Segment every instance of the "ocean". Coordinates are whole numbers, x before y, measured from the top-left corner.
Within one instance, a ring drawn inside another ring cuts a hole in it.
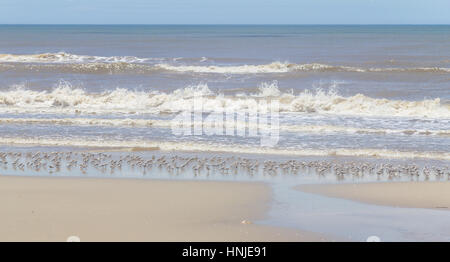
[[[359,157],[391,159],[417,159],[450,161],[450,26],[362,26],[232,25],[1,25],[0,30],[0,143],[5,150],[37,146],[57,148],[126,147],[157,148],[163,151],[219,152],[297,156],[346,157]],[[188,108],[198,96],[203,100],[201,123],[212,112],[232,111],[246,122],[255,103],[277,101],[277,122],[271,126],[278,129],[276,142],[267,147],[261,143],[260,133],[265,127],[256,127],[256,136],[238,132],[175,134],[172,128],[173,119]]]
[[[383,241],[449,241],[449,215],[444,197],[431,189],[432,183],[413,183],[428,186],[432,194],[430,209],[402,208],[370,204],[293,190],[296,185],[317,184],[424,181],[450,181],[450,26],[388,26],[201,25],[0,25],[0,176],[50,176],[140,178],[175,180],[257,181],[269,184],[272,196],[267,214],[257,224],[294,228],[357,241],[378,237]],[[414,193],[409,189],[398,193],[399,199],[426,195],[427,191]],[[161,191],[161,203],[180,196]],[[39,199],[39,191],[33,190],[28,196]],[[102,186],[98,180],[93,180],[93,187]],[[38,215],[42,210],[32,207]],[[394,204],[397,197],[390,195]],[[19,190],[18,197],[26,194]]]

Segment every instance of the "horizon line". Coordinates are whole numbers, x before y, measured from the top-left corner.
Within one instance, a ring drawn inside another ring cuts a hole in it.
[[[129,23],[106,23],[102,24],[92,23],[60,23],[62,24],[54,23],[0,23],[0,26],[7,25],[80,25],[78,26],[84,25],[107,26],[131,25],[142,26],[416,26],[433,25],[446,26],[450,25],[450,24],[435,24],[429,23],[421,24],[415,23],[407,24],[409,23],[395,24],[370,23],[364,24],[365,23],[357,24],[348,24],[344,23],[328,24],[316,24],[312,23],[310,24],[306,23],[302,24],[275,23],[261,24],[248,24],[244,23],[240,24],[239,23],[231,24],[220,23],[212,24],[203,23],[199,24],[188,24],[190,23],[182,24],[174,24],[155,23],[151,24]]]

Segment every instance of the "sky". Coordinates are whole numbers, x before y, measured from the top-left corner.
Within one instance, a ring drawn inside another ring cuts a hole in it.
[[[0,0],[0,24],[450,24],[450,0]]]

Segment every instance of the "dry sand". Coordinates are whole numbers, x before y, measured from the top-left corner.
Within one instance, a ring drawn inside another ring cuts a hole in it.
[[[260,183],[206,182],[196,181],[170,181],[117,179],[66,178],[15,177],[2,176],[0,180],[0,241],[65,241],[69,236],[76,235],[83,241],[320,241],[325,239],[320,235],[288,229],[257,225],[253,223],[242,223],[243,220],[252,221],[262,218],[267,210],[271,196],[270,186]]]
[[[298,186],[295,188],[304,192],[320,194],[332,197],[342,198],[352,200],[374,204],[402,207],[421,208],[430,208],[446,210],[450,210],[450,182],[385,182],[381,183],[347,184],[309,185],[304,185]]]

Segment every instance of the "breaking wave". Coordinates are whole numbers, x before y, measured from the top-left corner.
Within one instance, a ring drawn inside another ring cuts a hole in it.
[[[422,72],[445,73],[450,73],[450,68],[430,67],[404,68],[364,68],[345,66],[338,66],[318,63],[300,64],[277,62],[272,62],[274,63],[259,65],[250,65],[228,66],[193,66],[191,65],[183,66],[164,64],[158,64],[157,66],[163,69],[171,71],[184,72],[207,73],[236,74],[250,74],[273,73],[305,72],[313,71],[324,72],[356,72],[360,73],[371,72],[414,72],[418,73]]]
[[[359,73],[382,72],[403,73],[401,72],[424,73],[439,73],[443,74],[450,73],[450,68],[440,67],[425,67],[397,68],[393,67],[369,68],[339,65],[334,65],[319,63],[308,63],[302,64],[283,62],[273,62],[268,64],[250,65],[192,65],[161,63],[168,60],[164,58],[142,58],[131,56],[114,56],[108,57],[98,56],[78,55],[61,52],[59,53],[51,53],[24,55],[0,54],[0,63],[13,63],[17,64],[28,63],[32,64],[21,65],[1,64],[0,70],[50,70],[67,72],[90,73],[98,73],[135,72],[142,73],[157,70],[161,70],[184,73],[201,73],[224,74],[256,74],[279,73],[312,72],[354,72]],[[200,61],[201,63],[208,59],[203,57]],[[176,62],[176,59],[168,59]]]
[[[134,91],[118,88],[114,90],[100,93],[89,93],[80,88],[75,88],[66,82],[61,82],[58,87],[50,91],[37,91],[24,88],[20,86],[10,90],[0,92],[0,112],[7,113],[68,113],[91,114],[114,113],[134,114],[149,113],[174,113],[182,111],[191,111],[195,99],[202,99],[203,108],[204,112],[222,112],[226,109],[236,112],[256,111],[255,102],[264,101],[269,102],[275,100],[279,102],[279,112],[366,116],[397,117],[442,118],[450,119],[450,105],[441,103],[440,98],[417,101],[394,100],[373,98],[360,94],[347,97],[340,95],[334,90],[325,91],[320,89],[303,91],[297,94],[280,91],[276,82],[262,84],[257,93],[251,94],[246,93],[229,96],[211,91],[205,83],[180,89],[168,93],[155,91],[146,92],[142,91]],[[274,104],[268,102],[269,106]]]
[[[4,54],[0,54],[0,62],[30,63],[141,63],[153,60],[156,58],[140,58],[132,56],[113,56],[109,57],[99,56],[79,55],[62,52],[57,53],[52,53],[32,54],[24,55]]]

